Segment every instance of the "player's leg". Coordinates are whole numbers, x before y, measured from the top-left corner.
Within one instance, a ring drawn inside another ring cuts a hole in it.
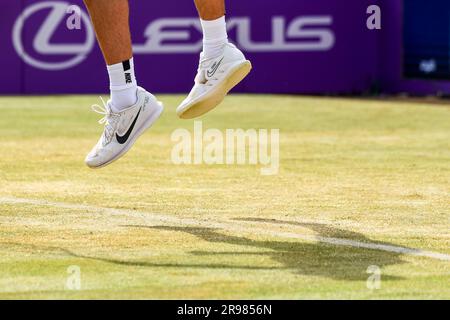
[[[108,72],[110,77],[111,95],[113,107],[117,112],[124,107],[132,105],[136,102],[137,83],[134,74],[131,38],[129,24],[129,13],[128,0],[85,0],[97,36],[98,42],[108,66]],[[130,64],[130,77],[126,80],[124,73],[122,62],[126,62]]]
[[[93,168],[102,167],[118,159],[128,151],[140,135],[154,123],[162,112],[162,104],[157,101],[154,96],[138,86],[134,70],[134,60],[132,56],[132,45],[129,24],[129,9],[128,0],[85,0],[97,37],[98,42],[102,50],[107,66],[110,82],[111,99],[102,107],[94,105],[94,111],[106,115],[100,122],[105,124],[104,132],[97,144],[86,158],[86,164]]]
[[[187,98],[181,104],[177,109],[178,116],[182,118],[193,118],[201,115],[211,110],[221,103],[229,91],[246,77],[251,69],[251,65],[250,61],[246,60],[242,52],[233,45],[229,43],[227,33],[225,17],[225,0],[194,0],[199,13],[203,32],[203,51],[200,56],[200,60],[199,67],[194,86]]]
[[[203,58],[208,59],[215,58],[221,55],[223,46],[228,43],[228,38],[225,17],[225,0],[195,0],[195,4],[200,17],[203,33]]]
[[[197,10],[201,19],[209,21],[215,20],[224,16],[225,14],[225,0],[195,0],[195,4],[197,8]]]

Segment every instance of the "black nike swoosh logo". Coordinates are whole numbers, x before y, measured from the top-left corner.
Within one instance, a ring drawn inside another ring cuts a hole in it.
[[[121,136],[119,136],[116,132],[116,137],[117,141],[119,144],[123,144],[126,143],[134,128],[141,111],[142,108],[141,108],[135,118],[133,122],[129,128],[125,135]]]
[[[212,77],[216,72],[218,69],[224,58],[223,56],[222,58],[217,64],[217,62],[213,64],[212,69],[207,71],[207,75],[208,77]]]

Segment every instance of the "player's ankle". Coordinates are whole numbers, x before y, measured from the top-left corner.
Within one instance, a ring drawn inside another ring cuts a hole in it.
[[[114,112],[119,112],[131,106],[135,105],[138,99],[137,94],[138,87],[136,86],[123,90],[117,91],[111,91],[111,107]]]
[[[208,21],[201,19],[201,23],[203,32],[203,54],[205,59],[215,58],[221,55],[223,50],[223,46],[228,43],[228,37],[226,27],[225,15],[221,17],[215,20]]]
[[[111,98],[111,102],[112,108],[114,112],[119,112],[133,105],[137,102],[137,83],[135,75],[134,66],[134,61],[132,57],[130,60],[126,60],[120,63],[112,65],[107,66],[110,82]]]

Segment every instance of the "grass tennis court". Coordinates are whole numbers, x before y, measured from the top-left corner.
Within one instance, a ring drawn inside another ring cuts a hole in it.
[[[166,107],[165,113],[124,158],[108,167],[98,170],[88,169],[83,162],[85,155],[96,142],[103,128],[97,124],[98,116],[88,108],[99,98],[90,96],[0,98],[0,151],[0,298],[50,298],[281,299],[313,298],[362,299],[450,298],[450,108],[425,101],[394,101],[308,97],[235,95],[230,97],[216,110],[201,119],[205,128],[280,129],[280,171],[276,176],[262,176],[257,165],[174,165],[171,160],[171,133],[179,127],[193,131],[193,121],[182,121],[175,116],[175,107],[183,96],[160,96]],[[81,291],[66,288],[71,265],[80,268]],[[381,272],[381,289],[368,289],[369,266],[377,266]]]

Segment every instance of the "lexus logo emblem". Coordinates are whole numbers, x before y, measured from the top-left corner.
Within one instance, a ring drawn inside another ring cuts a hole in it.
[[[93,49],[95,42],[95,37],[88,15],[83,11],[81,11],[81,17],[86,35],[85,43],[69,44],[55,44],[50,42],[67,13],[66,11],[70,4],[65,2],[45,1],[28,6],[17,19],[14,25],[12,35],[14,47],[17,53],[27,64],[39,69],[54,71],[68,69],[73,67],[81,63]],[[32,18],[38,11],[50,9],[50,12],[36,33],[32,43],[33,49],[40,58],[33,57],[31,53],[26,51],[23,41],[23,32],[26,21]],[[64,60],[51,61],[51,57],[59,56],[70,57]],[[41,58],[47,56],[48,59]],[[68,30],[65,32],[74,32]]]

